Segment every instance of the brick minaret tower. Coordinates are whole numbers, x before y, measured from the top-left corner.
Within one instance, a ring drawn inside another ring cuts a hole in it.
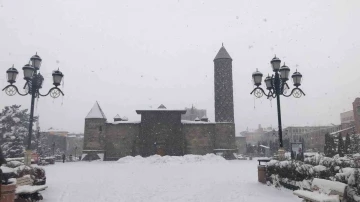
[[[222,46],[214,59],[214,79],[215,101],[215,122],[227,122],[234,123],[234,113],[233,94],[233,90],[232,67],[232,59],[228,53],[223,45]]]

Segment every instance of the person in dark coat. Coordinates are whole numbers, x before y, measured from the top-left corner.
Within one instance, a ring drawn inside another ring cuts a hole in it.
[[[65,161],[65,154],[63,154],[62,156],[63,164]]]

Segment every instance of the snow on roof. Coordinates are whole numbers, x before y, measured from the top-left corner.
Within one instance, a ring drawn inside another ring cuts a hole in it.
[[[261,145],[259,146],[267,149],[270,149],[270,147],[264,145]]]
[[[121,118],[118,113],[114,118]]]
[[[191,121],[185,120],[181,120],[181,123],[184,124],[217,124],[213,122],[196,121]]]
[[[199,121],[201,120],[197,117],[196,116],[195,121]]]
[[[106,117],[99,105],[98,102],[96,102],[88,114],[85,118],[87,119],[92,118],[101,118],[106,119]]]
[[[207,119],[207,116],[205,115],[200,119]]]
[[[121,119],[124,121],[128,121],[128,117],[125,116]]]
[[[121,124],[138,124],[142,122],[140,121],[119,121],[115,122],[110,123],[114,125]]]
[[[214,59],[214,60],[219,59],[232,59],[226,50],[224,46],[222,46]]]
[[[185,114],[186,112],[186,110],[180,109],[170,109],[162,108],[159,108],[155,109],[150,109],[136,110],[136,113],[139,114],[143,113],[144,112],[152,112],[156,111],[160,112],[158,111],[171,112],[182,112],[180,113]]]
[[[62,129],[58,129],[51,127],[49,129],[44,131],[45,132],[59,132],[68,133],[68,131]]]
[[[354,126],[348,128],[346,128],[342,130],[336,131],[329,134],[332,135],[348,130],[354,128]]]

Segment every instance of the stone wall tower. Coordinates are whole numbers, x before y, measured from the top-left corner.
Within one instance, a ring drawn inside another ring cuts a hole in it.
[[[214,59],[214,79],[215,101],[215,122],[227,122],[234,123],[234,114],[233,93],[233,89],[232,66],[232,59],[228,53],[223,45],[222,46]]]
[[[104,156],[105,144],[106,118],[103,112],[98,103],[99,102],[96,102],[88,114],[85,118],[84,138],[83,153],[84,154],[85,154],[84,158],[81,160],[95,160],[100,158],[101,160]]]

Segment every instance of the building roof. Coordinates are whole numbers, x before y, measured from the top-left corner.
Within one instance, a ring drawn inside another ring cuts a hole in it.
[[[180,110],[172,109],[174,110],[170,109],[146,109],[144,110],[136,110],[137,115],[138,114],[141,114],[145,112],[178,112],[182,114],[185,114],[186,112],[186,110]]]
[[[215,58],[214,59],[214,60],[219,59],[232,59],[226,50],[224,46],[222,46],[218,52]]]
[[[58,129],[51,127],[47,130],[42,132],[50,132],[65,133],[70,133],[67,131],[62,129]]]
[[[162,104],[157,108],[160,109],[166,109],[166,107]]]
[[[88,114],[85,118],[87,119],[92,118],[99,118],[106,119],[106,117],[104,113],[98,103],[99,102],[96,102]]]
[[[181,123],[184,124],[217,124],[215,122],[211,122],[197,121],[182,120],[181,119]]]
[[[136,110],[136,113],[139,114],[146,112],[161,112],[159,111],[164,112],[180,112],[181,114],[185,114],[186,112],[186,110],[171,109],[167,109],[162,103],[157,109],[148,109],[140,110]]]
[[[120,119],[121,118],[118,113],[114,118],[116,119]]]

